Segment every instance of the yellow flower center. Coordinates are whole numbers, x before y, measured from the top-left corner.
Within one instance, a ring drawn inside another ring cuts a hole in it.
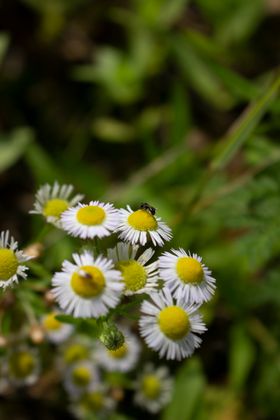
[[[182,282],[186,283],[190,283],[194,284],[199,283],[203,280],[204,276],[203,268],[199,261],[191,257],[180,257],[178,259],[176,267],[177,273]]]
[[[74,383],[79,386],[84,386],[88,385],[91,379],[91,373],[87,367],[83,366],[80,366],[73,369],[72,374],[72,378]]]
[[[89,352],[87,348],[85,346],[78,344],[72,344],[72,345],[68,347],[65,351],[64,356],[66,363],[72,363],[81,360],[85,359],[89,356]]]
[[[55,318],[57,314],[57,313],[54,312],[46,315],[43,320],[43,325],[46,330],[56,331],[60,329],[62,327],[62,323]]]
[[[17,273],[18,266],[19,264],[15,254],[12,250],[4,248],[0,248],[0,280],[5,281],[9,280],[11,277]]]
[[[161,310],[158,317],[159,326],[163,334],[172,340],[177,341],[175,340],[180,340],[186,336],[190,330],[190,324],[188,315],[181,307],[175,306],[170,306]]]
[[[105,279],[101,271],[97,267],[91,266],[81,266],[79,272],[74,272],[71,279],[71,286],[75,293],[80,296],[84,298],[91,298],[99,295],[103,290],[105,286]]]
[[[12,374],[14,376],[21,379],[29,376],[32,372],[35,366],[35,361],[33,355],[29,353],[26,351],[20,351],[22,352],[13,353],[10,358],[9,361],[9,367]]]
[[[45,205],[43,210],[43,214],[47,217],[50,216],[54,217],[59,218],[62,213],[66,210],[68,209],[69,205],[68,201],[62,199],[54,198],[56,199],[51,199],[47,201]]]
[[[122,274],[122,277],[126,287],[126,290],[133,291],[137,291],[143,288],[147,281],[147,275],[145,270],[143,266],[138,262],[133,260],[127,261],[120,261],[116,264],[116,268],[120,270]]]
[[[99,225],[104,221],[106,214],[102,207],[90,205],[80,208],[77,213],[77,218],[78,222],[84,225],[91,226]]]
[[[115,350],[107,350],[108,354],[112,357],[117,359],[121,359],[121,358],[125,357],[128,351],[128,347],[126,343],[125,343],[117,349]]]
[[[146,231],[155,230],[157,227],[157,222],[155,218],[155,217],[145,210],[140,209],[136,211],[129,215],[128,219],[128,223],[135,229],[141,231]]]
[[[87,408],[88,410],[97,411],[98,411],[102,409],[104,405],[104,398],[103,394],[99,391],[93,391],[85,396],[83,400],[83,403],[86,409]]]
[[[147,398],[152,399],[156,399],[159,395],[161,388],[160,379],[159,381],[158,377],[152,374],[148,374],[143,378],[142,385],[142,391]]]

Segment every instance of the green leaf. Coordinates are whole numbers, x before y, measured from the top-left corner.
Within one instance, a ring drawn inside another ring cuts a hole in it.
[[[11,166],[15,164],[20,157],[26,152],[27,148],[30,144],[33,139],[33,134],[30,128],[23,127],[14,130],[8,137],[8,139],[6,139],[3,134],[0,138],[0,173],[7,169]]]
[[[205,381],[199,359],[193,357],[193,359],[186,361],[180,369],[177,375],[172,400],[170,404],[163,413],[162,420],[172,420],[176,419],[185,420],[195,420],[199,414],[202,403],[205,386]]]
[[[230,385],[236,392],[240,392],[244,388],[249,374],[255,359],[255,349],[252,341],[246,330],[243,325],[236,324],[231,331],[230,339],[229,368],[229,379]]]
[[[228,135],[220,143],[217,149],[216,156],[212,162],[211,167],[214,170],[219,170],[224,168],[248,139],[269,107],[276,96],[280,86],[280,77],[278,77],[266,91],[261,98],[247,108],[245,111],[232,127]]]

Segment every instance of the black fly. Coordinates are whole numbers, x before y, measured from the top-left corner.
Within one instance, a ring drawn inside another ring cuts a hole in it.
[[[154,216],[156,212],[156,209],[148,204],[149,203],[143,203],[140,205],[140,209],[144,210],[148,212],[152,215]]]

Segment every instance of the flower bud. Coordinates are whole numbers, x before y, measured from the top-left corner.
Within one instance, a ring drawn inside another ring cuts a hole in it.
[[[110,322],[104,322],[102,328],[102,330],[99,336],[100,341],[103,343],[108,350],[116,350],[122,346],[124,344],[125,340],[123,333],[116,327],[116,325]]]

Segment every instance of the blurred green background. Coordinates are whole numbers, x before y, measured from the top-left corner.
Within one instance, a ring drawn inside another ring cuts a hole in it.
[[[0,229],[9,228],[22,243],[31,242],[41,222],[27,214],[33,204],[33,194],[39,185],[56,180],[72,184],[89,199],[111,200],[120,206],[149,201],[174,231],[173,247],[180,246],[200,254],[217,279],[217,298],[204,310],[209,327],[201,348],[191,360],[178,365],[176,387],[173,401],[163,414],[163,420],[196,420],[279,419],[280,383],[279,325],[280,321],[280,188],[279,101],[280,2],[272,0],[2,0],[0,7],[0,190]],[[66,237],[49,250],[46,264],[54,270],[70,252],[71,245]]]

